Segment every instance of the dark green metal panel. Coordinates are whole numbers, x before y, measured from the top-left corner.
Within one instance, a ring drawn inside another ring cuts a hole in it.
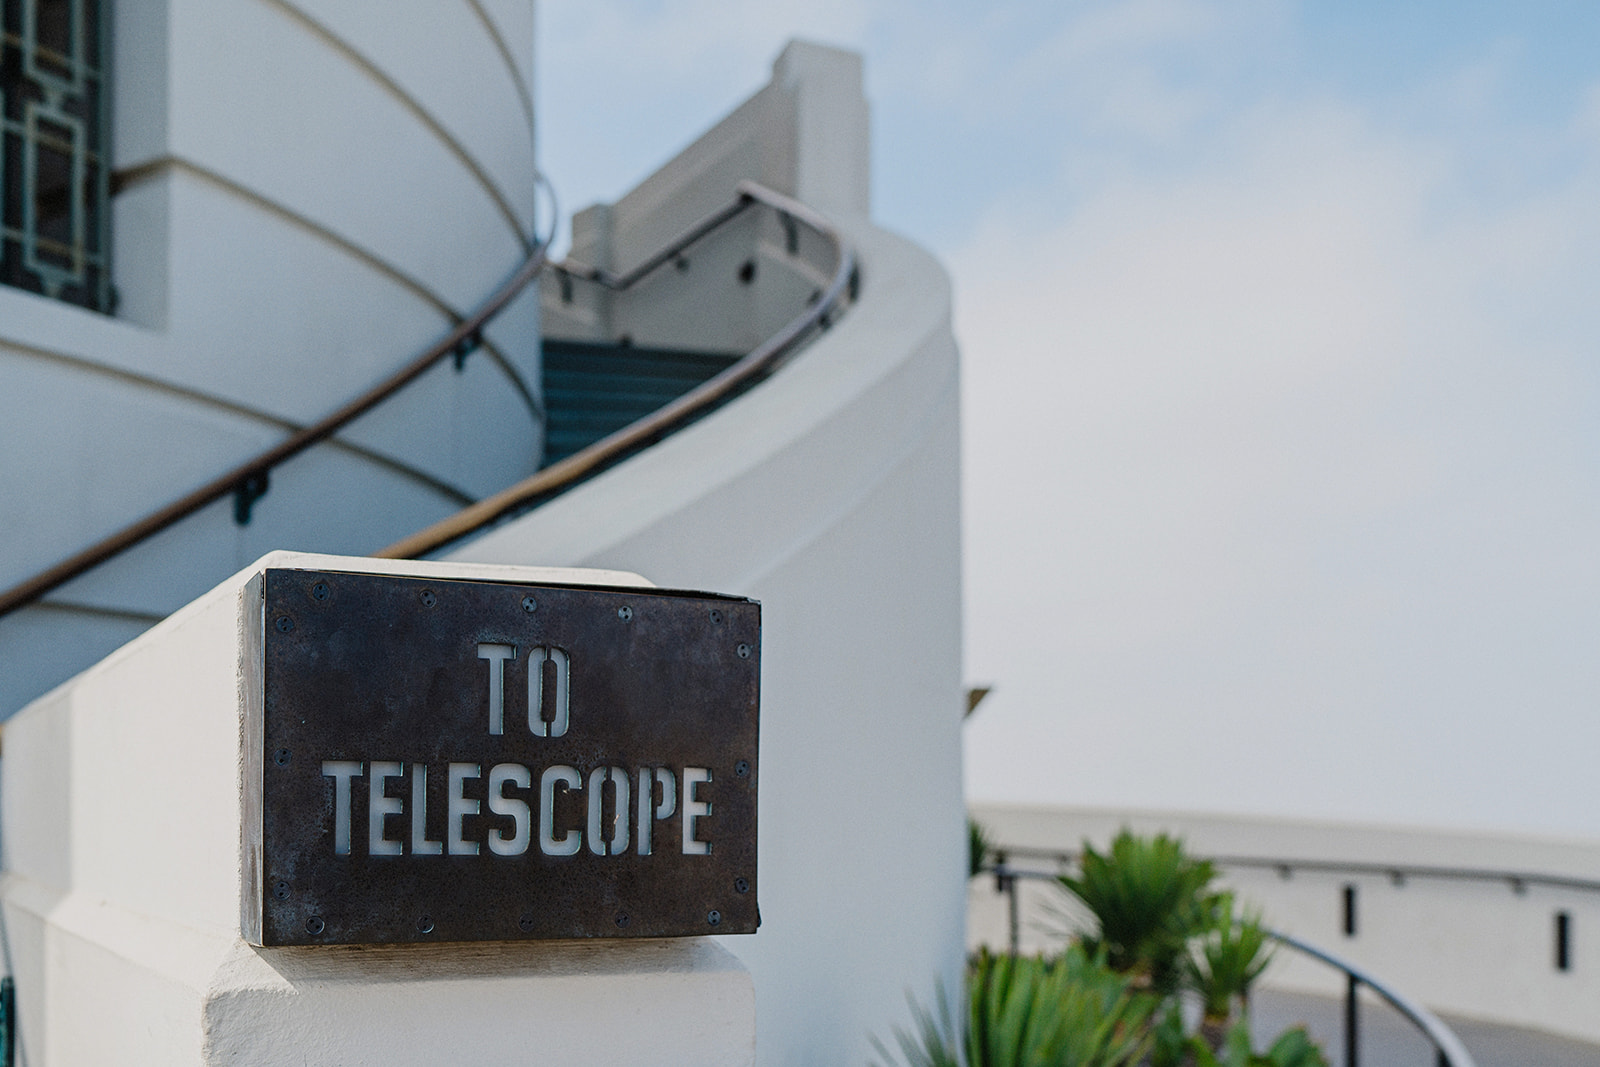
[[[543,341],[543,392],[547,413],[545,465],[559,461],[656,410],[719,373],[741,358],[741,354],[713,353],[552,339]]]
[[[16,1036],[15,993],[13,977],[7,976],[0,980],[0,1067],[13,1067],[15,1060]]]

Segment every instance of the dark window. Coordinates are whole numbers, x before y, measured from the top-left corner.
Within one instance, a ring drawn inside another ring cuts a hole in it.
[[[106,163],[107,109],[101,17],[103,0],[0,0],[4,28],[0,41],[0,282],[97,310],[110,311]]]

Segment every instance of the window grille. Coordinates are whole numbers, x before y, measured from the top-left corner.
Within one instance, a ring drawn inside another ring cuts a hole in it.
[[[97,310],[110,311],[111,292],[108,263],[107,95],[104,62],[103,0],[0,0],[3,34],[0,38],[0,282]]]

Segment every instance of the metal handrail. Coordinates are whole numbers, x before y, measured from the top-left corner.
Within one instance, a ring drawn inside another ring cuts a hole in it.
[[[1314,945],[1284,933],[1268,930],[1266,934],[1282,944],[1343,972],[1346,978],[1346,994],[1344,1000],[1344,1067],[1359,1067],[1359,1031],[1358,992],[1360,986],[1365,985],[1414,1025],[1432,1043],[1437,1055],[1437,1067],[1476,1067],[1474,1060],[1451,1029],[1428,1009],[1404,996],[1355,966]],[[1012,955],[1018,954],[1020,945],[1018,879],[1029,879],[1057,883],[1060,876],[1051,873],[1010,867],[1002,862],[980,868],[980,873],[994,875],[996,891],[1008,896],[1009,948]],[[995,849],[996,855],[1014,851]]]
[[[182,497],[0,594],[0,619],[25,606],[230,494],[258,496],[265,492],[268,473],[278,465],[334,435],[359,416],[371,410],[449,356],[461,357],[482,343],[482,329],[525,288],[547,263],[547,251],[555,229],[532,248],[524,261],[498,290],[424,353],[337,410]]]
[[[618,291],[626,290],[753,205],[762,204],[778,212],[789,223],[801,223],[831,242],[836,256],[835,271],[828,285],[804,310],[770,338],[722,372],[641,419],[532,476],[374,554],[381,558],[408,558],[425,554],[580,482],[627,454],[715,407],[774,370],[815,329],[827,327],[847,291],[853,299],[860,283],[855,254],[828,220],[799,202],[752,182],[740,182],[735,200],[701,220],[640,264],[621,274],[572,262],[555,265],[563,274]],[[461,356],[481,342],[481,329],[547,265],[548,236],[495,294],[417,359],[336,411],[168,505],[0,594],[0,617],[12,613],[227,495],[264,492],[269,470],[336,433],[351,421],[372,409],[448,356]]]
[[[1475,1062],[1452,1030],[1428,1009],[1390,988],[1355,966],[1318,947],[1282,932],[1267,930],[1268,935],[1278,942],[1343,972],[1347,980],[1345,1003],[1345,1043],[1347,1067],[1356,1067],[1358,1058],[1357,1023],[1357,993],[1360,986],[1365,985],[1389,1004],[1427,1037],[1437,1052],[1438,1067],[1475,1067]]]
[[[829,221],[799,202],[753,182],[740,182],[735,201],[693,226],[671,244],[621,276],[598,268],[562,264],[555,269],[618,291],[626,289],[675,258],[688,247],[756,203],[761,204],[823,236],[833,245],[837,261],[830,283],[804,311],[738,361],[705,382],[644,417],[510,487],[374,554],[381,558],[415,558],[427,554],[569,488],[638,449],[716,407],[777,368],[801,341],[815,330],[831,325],[831,316],[848,292],[853,300],[860,286],[855,253]]]
[[[1585,891],[1600,891],[1600,880],[1586,879],[1563,875],[1493,868],[1478,868],[1420,864],[1268,857],[1243,855],[1213,855],[1205,857],[1218,866],[1274,870],[1286,874],[1298,870],[1334,873],[1381,875],[1399,882],[1411,877],[1450,880],[1500,882],[1519,892],[1531,885]],[[1073,851],[1010,845],[995,849],[1010,855],[1070,864],[1078,862],[1081,853]]]

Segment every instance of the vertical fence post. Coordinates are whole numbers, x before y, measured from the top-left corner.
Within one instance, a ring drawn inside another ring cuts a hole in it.
[[[1359,1060],[1358,1039],[1358,997],[1359,981],[1355,975],[1351,974],[1347,976],[1347,983],[1344,1014],[1345,1067],[1358,1067]]]
[[[1013,957],[1019,953],[1019,915],[1018,880],[1015,875],[1009,875],[1008,880],[1008,913],[1010,950]]]
[[[1008,918],[1008,937],[1010,954],[1014,956],[1019,952],[1019,910],[1017,878],[1006,866],[1006,853],[996,851],[994,872],[996,892],[1007,894]]]
[[[14,981],[10,975],[0,979],[0,1067],[13,1067],[16,1059],[17,1028]]]

